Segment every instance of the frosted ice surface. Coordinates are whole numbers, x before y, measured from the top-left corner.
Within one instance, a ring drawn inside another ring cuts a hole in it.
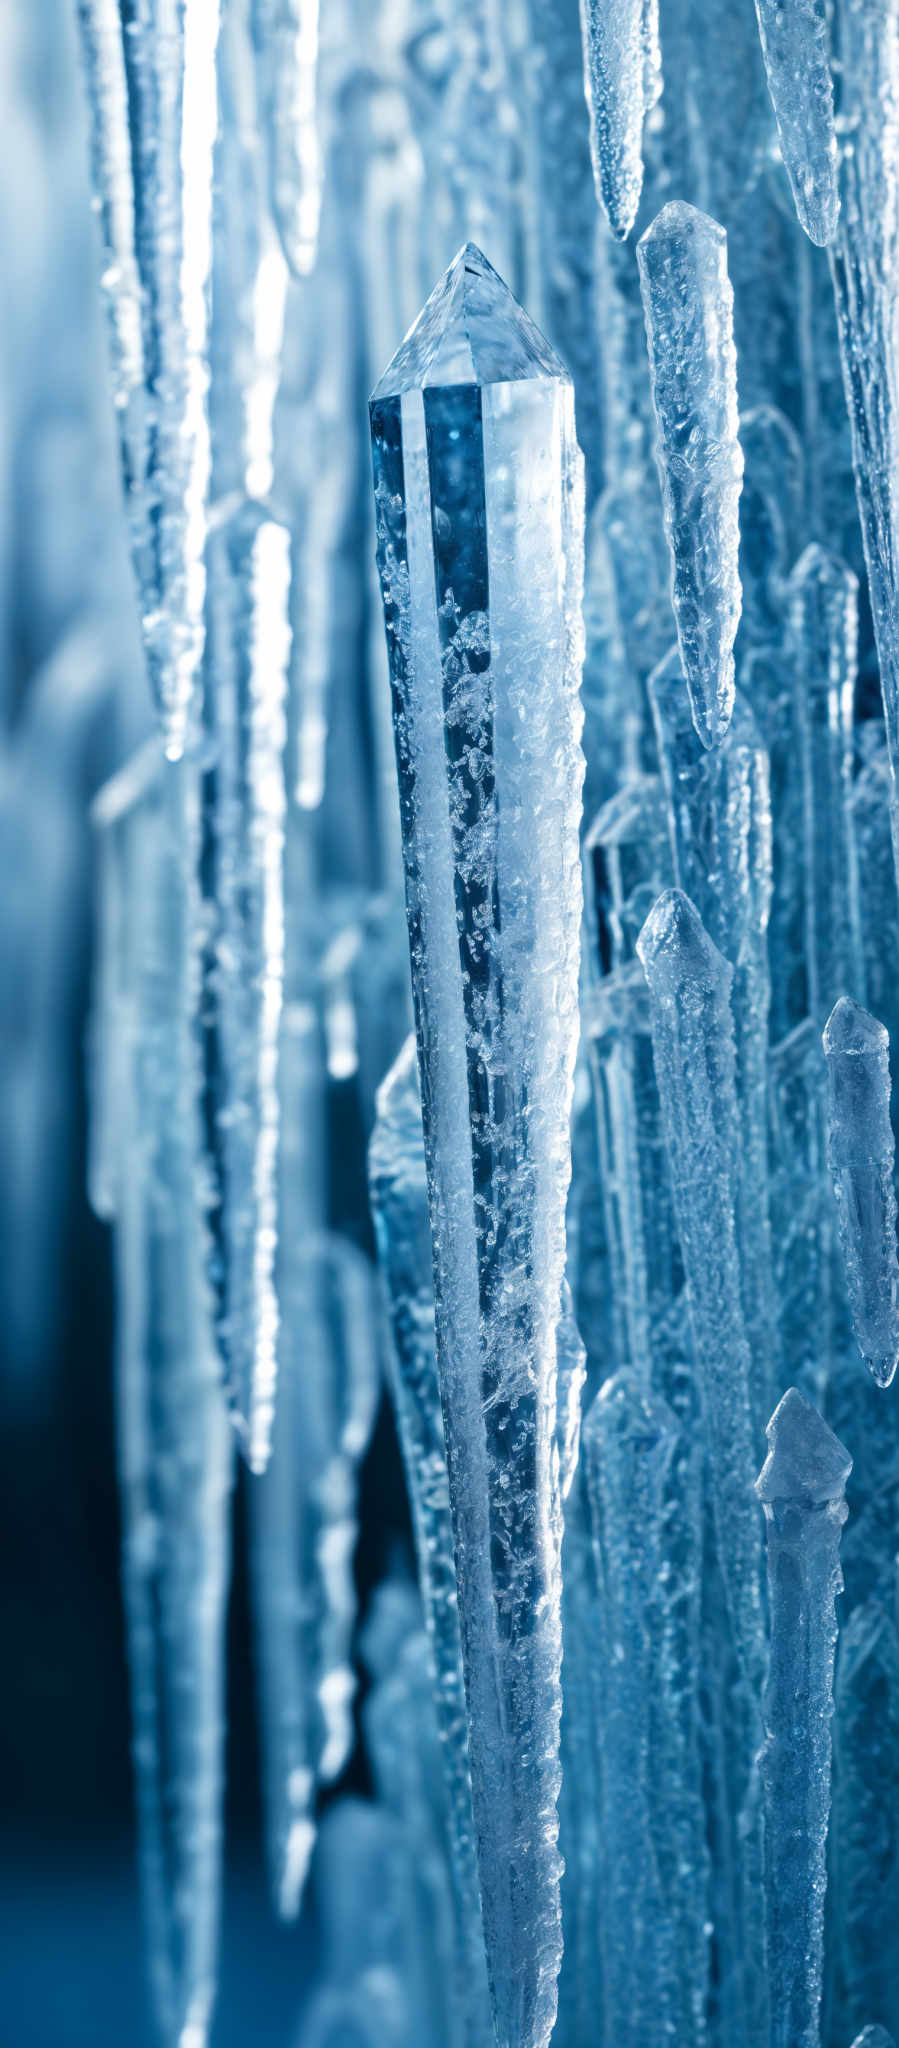
[[[624,240],[635,222],[643,183],[642,137],[645,113],[657,102],[661,88],[661,57],[659,45],[657,0],[581,0],[585,82],[590,119],[591,151],[596,191],[614,234]]]
[[[776,116],[782,151],[800,221],[813,243],[823,246],[833,240],[839,209],[836,139],[826,0],[756,0],[756,9],[769,87]]]
[[[671,202],[658,214],[637,245],[657,432],[657,454],[672,573],[672,595],[680,649],[696,730],[707,748],[718,744],[726,731],[733,705],[734,677],[733,649],[741,611],[738,509],[744,465],[739,441],[732,290],[728,274],[726,234],[716,221],[684,202]]]

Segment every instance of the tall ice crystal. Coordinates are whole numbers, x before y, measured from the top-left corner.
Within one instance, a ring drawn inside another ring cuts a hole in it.
[[[899,1263],[896,1245],[896,1201],[893,1182],[894,1141],[890,1118],[889,1040],[886,1028],[848,997],[840,997],[828,1021],[823,1040],[828,1069],[829,1161],[838,1208],[841,1245],[854,1332],[862,1355],[878,1385],[889,1386],[899,1362]]]
[[[644,117],[658,100],[661,89],[661,58],[659,49],[657,0],[581,0],[580,8],[584,51],[585,83],[590,120],[590,141],[596,191],[614,234],[623,241],[632,228],[638,210],[643,180],[642,141]]]
[[[733,293],[727,269],[727,238],[720,224],[687,203],[672,201],[663,208],[639,241],[638,256],[657,432],[657,454],[672,575],[672,592],[679,646],[697,733],[708,748],[718,745],[728,727],[734,698],[734,643],[741,613],[738,510],[744,463],[738,437],[736,358],[733,335]]]
[[[576,1045],[581,889],[578,844],[582,774],[578,688],[582,658],[583,480],[570,381],[556,356],[480,252],[469,242],[455,259],[375,390],[371,403],[378,558],[390,663],[435,1276],[437,1347],[455,1540],[475,1831],[490,1985],[499,2048],[546,2048],[553,2027],[561,1943],[557,1823],[560,1637],[560,1505],[554,1483],[556,1336],[565,1259],[565,1205],[570,1169],[569,1124]]]

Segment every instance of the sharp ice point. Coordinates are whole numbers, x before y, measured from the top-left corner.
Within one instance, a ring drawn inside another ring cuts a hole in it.
[[[756,1492],[763,1503],[793,1502],[810,1505],[840,1499],[853,1465],[852,1457],[814,1407],[800,1391],[793,1386],[784,1394],[767,1427],[769,1451],[756,1485]]]

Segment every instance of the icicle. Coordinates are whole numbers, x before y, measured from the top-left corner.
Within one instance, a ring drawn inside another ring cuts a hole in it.
[[[153,747],[102,792],[95,809],[110,897],[126,910],[105,933],[114,950],[103,982],[114,1003],[110,1024],[118,1050],[114,1108],[117,1154],[107,1176],[114,1212],[118,1295],[117,1398],[125,1602],[128,1630],[142,1868],[152,1981],[159,2024],[168,2048],[208,2043],[215,1994],[222,1846],[224,1667],[232,1455],[206,1279],[208,1260],[197,1166],[198,1052],[193,1036],[194,920],[182,863],[183,847],[195,841],[199,820],[196,784],[184,771],[168,769]]]
[[[488,1962],[499,2048],[545,2048],[554,2022],[560,1941],[555,1805],[558,1785],[560,1583],[549,1495],[555,1399],[555,1335],[564,1265],[570,1105],[577,1031],[577,969],[581,894],[577,847],[582,765],[577,687],[581,662],[582,472],[573,432],[573,391],[555,357],[479,252],[469,245],[460,253],[377,388],[371,405],[381,580],[391,664],[436,1282],[438,1355],[460,1584],[459,1608],[468,1695],[470,1767]]]
[[[766,1516],[771,1617],[771,1663],[764,1704],[766,1740],[762,1756],[765,1803],[766,1896],[771,2005],[771,2048],[818,2048],[822,1974],[826,1841],[830,1808],[832,1688],[837,1629],[834,1600],[842,1585],[839,1566],[840,1535],[847,1513],[844,1496],[852,1459],[817,1412],[794,1387],[783,1397],[768,1426],[769,1452],[756,1486]]]
[[[663,209],[639,242],[638,253],[658,438],[658,461],[672,570],[673,600],[681,655],[696,729],[705,747],[716,747],[726,731],[733,705],[734,675],[733,647],[740,616],[738,509],[743,469],[738,430],[735,351],[733,341],[733,295],[727,271],[726,235],[717,223],[687,204],[672,202]]]
[[[356,1475],[374,1420],[379,1378],[372,1279],[369,1263],[347,1241],[307,1237],[291,1258],[287,1323],[292,1345],[282,1353],[271,1458],[263,1475],[253,1482],[251,1496],[254,1611],[257,1633],[268,1837],[275,1902],[283,1919],[298,1914],[314,1839],[314,1803],[317,1788],[338,1778],[352,1749],[355,1679],[349,1654],[356,1610],[352,1568],[356,1534]]]
[[[867,2011],[879,2010],[894,2028],[899,2027],[899,1980],[896,1963],[899,1904],[899,1642],[894,1621],[879,1602],[866,1597],[841,1628],[836,1676],[834,1726],[834,1800],[831,1827],[833,1900],[828,1896],[828,1947],[832,1952],[835,2002],[849,2025],[858,2026]],[[868,2033],[860,2037],[868,2047]]]
[[[826,1025],[823,1042],[827,1059],[829,1104],[829,1161],[837,1203],[844,1268],[855,1337],[866,1364],[879,1385],[889,1386],[899,1363],[899,1263],[896,1246],[896,1201],[893,1182],[894,1142],[890,1118],[889,1042],[886,1029],[850,998],[841,997]]]
[[[642,142],[644,117],[658,99],[661,89],[661,58],[658,39],[658,5],[651,0],[581,0],[585,82],[590,118],[591,151],[596,192],[614,234],[623,241],[636,220],[643,180]]]
[[[295,276],[304,277],[314,269],[317,251],[322,179],[322,156],[317,119],[317,75],[319,32],[319,0],[251,0],[259,91],[261,132],[268,153],[271,208],[286,258]]]
[[[101,281],[107,308],[114,398],[117,414],[124,485],[132,527],[133,544],[139,560],[143,537],[140,519],[145,475],[145,375],[140,281],[136,264],[134,191],[130,149],[128,95],[123,40],[123,22],[118,0],[79,0],[78,6],[91,126],[94,202],[100,221],[104,267]]]
[[[838,216],[837,158],[826,0],[792,0],[785,6],[778,0],[756,0],[756,9],[769,86],[777,120],[783,158],[789,176],[799,220],[812,242],[822,246],[833,240]]]
[[[460,1993],[469,2007],[470,2041],[475,2041],[479,2006],[482,2038],[488,2013],[481,1916],[472,1818],[465,1702],[449,1491],[437,1370],[435,1317],[424,1144],[414,1038],[409,1038],[378,1092],[376,1122],[369,1153],[369,1178],[381,1268],[385,1279],[393,1339],[393,1394],[413,1513],[420,1584],[434,1662],[435,1702],[442,1745],[455,1895]]]
[[[858,582],[847,566],[815,545],[806,550],[791,575],[789,586],[790,613],[797,668],[797,729],[802,770],[806,888],[806,955],[809,1013],[823,1019],[849,980],[857,986],[861,978],[861,964],[852,957],[852,910],[854,891],[854,844],[851,831],[852,717],[857,664]]]

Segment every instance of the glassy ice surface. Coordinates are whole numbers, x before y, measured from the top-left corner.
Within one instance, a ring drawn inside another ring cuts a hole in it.
[[[649,0],[581,0],[585,80],[590,116],[591,150],[596,190],[615,236],[626,238],[636,218],[643,179],[642,144],[644,116],[657,101],[661,88],[657,6]]]
[[[579,748],[583,521],[582,466],[574,438],[571,388],[557,359],[479,252],[468,244],[455,260],[376,389],[371,406],[380,571],[390,657],[435,1275],[438,1356],[454,1523],[479,1877],[497,2037],[501,2044],[546,2044],[553,2024],[560,1945],[557,1821],[560,1622],[559,1541],[547,1495],[555,1427],[555,1336],[565,1255],[564,1210],[569,1172],[568,1121],[576,1044],[580,876],[577,842],[582,764]]]
[[[812,241],[823,246],[833,239],[838,214],[837,151],[830,58],[828,11],[824,0],[795,0],[795,4],[781,5],[778,0],[755,0],[769,86],[778,124],[781,147],[800,221]]]
[[[728,274],[726,233],[714,219],[678,201],[665,206],[640,240],[638,255],[657,434],[657,453],[672,577],[672,594],[680,651],[696,729],[705,747],[717,746],[727,729],[733,705],[734,673],[733,649],[741,610],[738,510],[744,463],[738,437],[736,358],[733,337],[733,292]]]

